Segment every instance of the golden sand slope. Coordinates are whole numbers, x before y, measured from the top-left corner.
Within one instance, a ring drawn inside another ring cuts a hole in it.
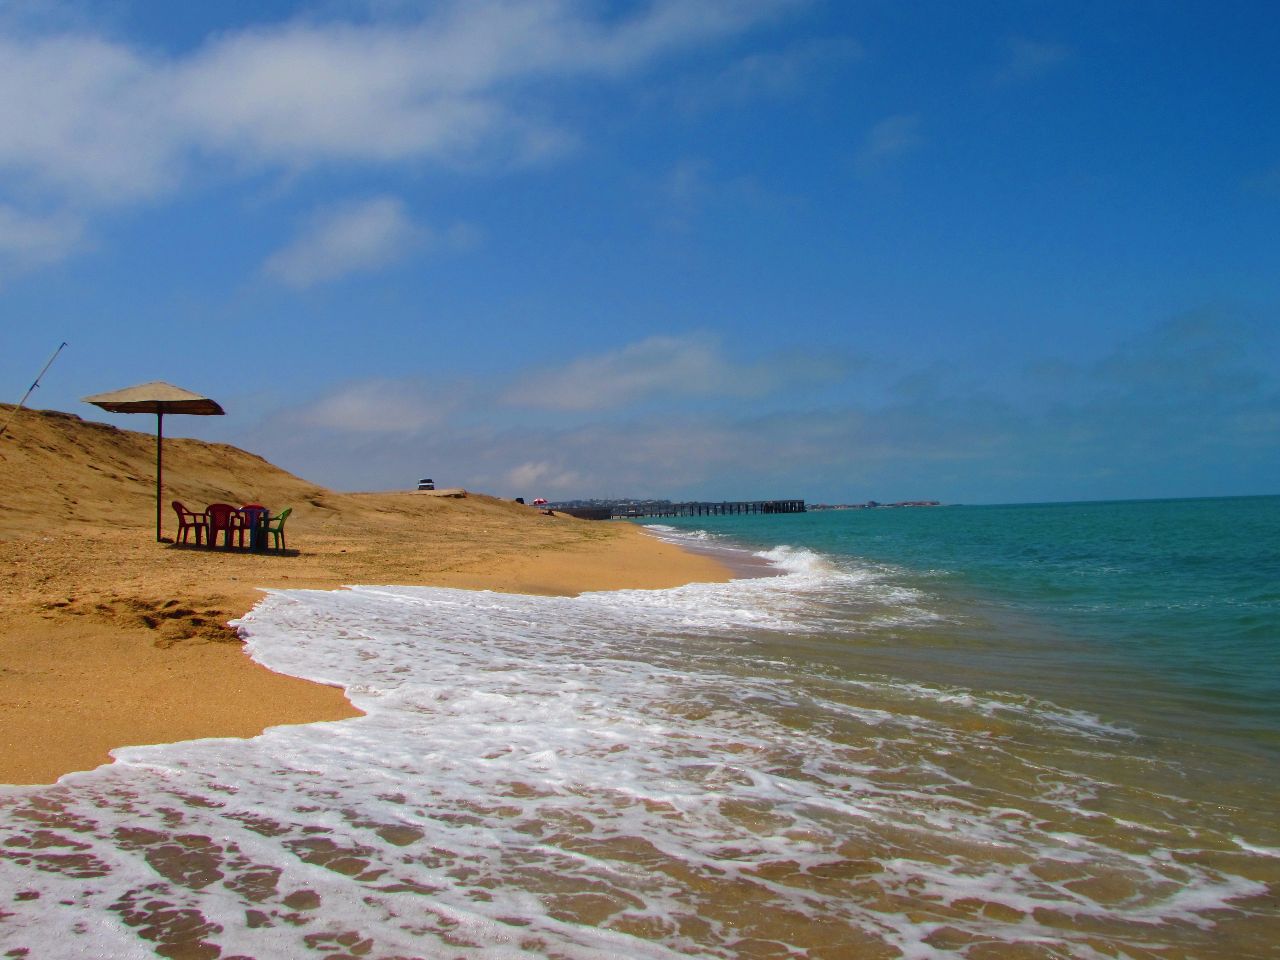
[[[165,440],[165,528],[171,536],[176,526],[168,501],[177,499],[199,508],[212,501],[265,503],[275,511],[293,506],[286,530],[291,555],[227,553],[154,542],[154,437],[50,411],[21,411],[0,446],[0,782],[49,782],[63,773],[104,763],[115,746],[214,736],[248,736],[279,723],[345,718],[356,713],[339,691],[271,673],[249,660],[226,622],[250,609],[264,587],[336,587],[358,583],[426,584],[565,595],[591,589],[657,588],[730,576],[723,566],[656,541],[628,524],[578,522],[479,494],[453,500],[412,492],[348,494],[325,490],[234,447],[186,439]],[[0,404],[0,421],[12,409]]]

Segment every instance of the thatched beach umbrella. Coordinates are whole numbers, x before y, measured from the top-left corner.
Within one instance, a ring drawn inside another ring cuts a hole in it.
[[[114,413],[155,413],[157,418],[156,461],[156,540],[162,540],[162,458],[163,416],[167,413],[202,415],[224,415],[225,411],[213,400],[161,381],[154,381],[116,391],[82,398],[87,402]]]

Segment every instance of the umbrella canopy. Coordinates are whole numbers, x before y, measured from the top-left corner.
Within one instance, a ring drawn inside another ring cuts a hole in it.
[[[223,408],[216,401],[162,381],[154,381],[119,390],[83,398],[84,402],[96,405],[110,412],[123,413],[175,413],[201,415],[225,415]]]
[[[216,401],[162,381],[154,381],[118,390],[82,398],[87,402],[113,413],[153,413],[157,415],[156,473],[156,540],[162,540],[162,457],[163,417],[165,413],[200,415],[224,415],[225,411]]]

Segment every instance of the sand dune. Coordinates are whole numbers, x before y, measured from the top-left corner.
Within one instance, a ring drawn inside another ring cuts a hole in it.
[[[294,508],[286,527],[290,555],[210,551],[154,542],[154,436],[81,419],[68,413],[23,410],[0,440],[0,756],[0,782],[48,782],[63,773],[104,763],[114,746],[200,737],[253,735],[269,725],[346,717],[354,712],[339,691],[272,674],[249,660],[226,622],[251,608],[261,588],[334,587],[357,583],[427,584],[564,595],[590,589],[655,588],[728,577],[730,572],[710,559],[682,553],[625,524],[593,523],[543,515],[532,508],[473,493],[461,498],[434,497],[413,492],[340,493],[312,484],[236,447],[174,437],[165,439],[165,530],[176,530],[170,499],[200,508],[210,502],[261,502],[276,510]],[[0,404],[0,422],[13,409]]]

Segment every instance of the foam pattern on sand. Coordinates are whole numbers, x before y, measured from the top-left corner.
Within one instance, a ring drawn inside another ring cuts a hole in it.
[[[250,741],[218,740],[120,750],[115,764],[44,789],[13,789],[0,808],[0,878],[6,891],[0,946],[33,957],[526,957],[925,957],[934,955],[1088,957],[1158,953],[1171,936],[1212,946],[1218,920],[1265,892],[1255,865],[1268,858],[1228,840],[1179,826],[1183,801],[1127,787],[1122,777],[1130,736],[1098,719],[1029,699],[811,670],[787,651],[802,641],[820,643],[886,622],[924,627],[941,619],[927,596],[898,586],[875,568],[836,569],[810,553],[776,554],[787,577],[559,599],[400,586],[272,593],[240,625],[253,656],[274,669],[344,687],[365,718],[276,729]],[[1056,756],[1103,757],[1114,781],[1043,760],[1046,740]]]

